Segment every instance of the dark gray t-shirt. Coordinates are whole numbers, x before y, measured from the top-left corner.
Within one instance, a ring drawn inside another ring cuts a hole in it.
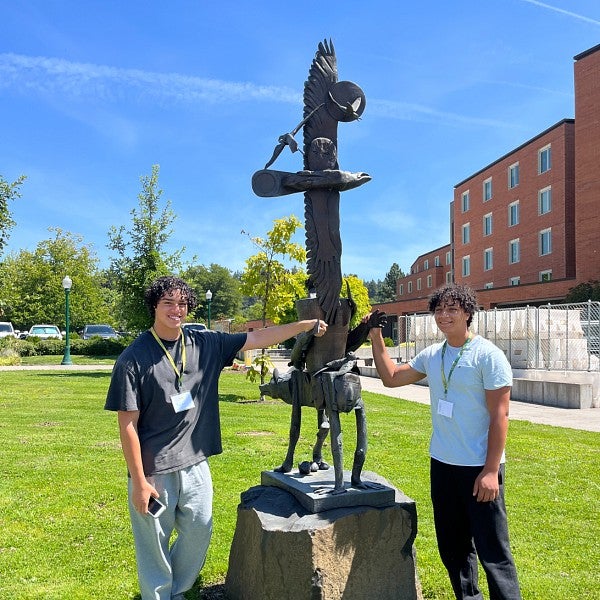
[[[141,447],[143,465],[146,476],[158,473],[173,472],[197,463],[211,456],[222,452],[218,397],[218,380],[223,367],[232,364],[236,354],[246,342],[246,333],[228,334],[212,331],[189,331],[185,333],[186,365],[181,386],[170,362],[161,347],[149,331],[145,331],[120,355],[114,367],[104,409],[115,411],[130,411],[139,410],[138,431]],[[190,390],[196,406],[184,412],[176,412],[171,401],[171,395]],[[178,342],[175,349],[177,368],[181,369],[181,348]]]

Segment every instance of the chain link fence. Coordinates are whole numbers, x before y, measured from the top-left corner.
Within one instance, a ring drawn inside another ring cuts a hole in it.
[[[503,350],[514,369],[538,369],[568,371],[591,371],[600,372],[600,301],[590,301],[581,303],[498,309],[476,312],[471,325],[472,331],[490,340]],[[429,314],[416,314],[398,317],[397,329],[393,332],[397,335],[398,361],[406,362],[427,346],[444,340],[435,323],[433,316]]]

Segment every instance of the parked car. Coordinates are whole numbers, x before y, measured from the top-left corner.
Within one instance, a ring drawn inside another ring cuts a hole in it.
[[[119,335],[114,328],[108,325],[104,324],[89,324],[85,325],[82,333],[82,339],[90,339],[91,337],[98,336],[104,339],[117,338],[119,337]]]
[[[53,325],[45,324],[36,324],[31,327],[26,337],[37,337],[43,339],[63,339],[63,335],[57,326]]]
[[[207,330],[207,327],[202,323],[184,323],[182,327],[183,327],[184,330],[195,330],[200,331]]]
[[[17,335],[15,331],[11,322],[0,322],[0,338],[7,337],[17,337]]]

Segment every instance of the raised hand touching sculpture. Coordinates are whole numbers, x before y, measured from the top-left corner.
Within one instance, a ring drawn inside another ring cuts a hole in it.
[[[341,430],[339,412],[355,411],[357,422],[357,444],[350,483],[355,487],[363,487],[360,476],[367,449],[366,424],[356,358],[352,353],[366,338],[370,327],[379,326],[376,316],[349,333],[349,326],[355,306],[350,296],[341,299],[342,283],[340,221],[340,193],[358,187],[371,180],[368,173],[341,171],[338,164],[337,133],[338,123],[357,121],[365,110],[366,100],[361,88],[349,81],[338,81],[336,55],[331,41],[320,43],[304,87],[304,106],[303,119],[293,131],[280,137],[272,156],[263,169],[253,175],[252,188],[259,197],[273,197],[304,192],[304,205],[309,297],[298,301],[296,305],[300,319],[315,318],[328,322],[328,332],[321,338],[305,336],[298,339],[290,369],[286,374],[275,373],[270,383],[261,386],[261,392],[288,401],[292,406],[292,420],[288,450],[285,460],[277,470],[288,473],[292,468],[295,445],[299,435],[301,406],[313,406],[317,409],[319,431],[313,453],[313,461],[303,471],[326,468],[321,453],[322,443],[330,427],[335,473],[334,493],[344,492]],[[287,145],[293,152],[298,149],[294,136],[303,128],[304,168],[294,173],[268,169]]]

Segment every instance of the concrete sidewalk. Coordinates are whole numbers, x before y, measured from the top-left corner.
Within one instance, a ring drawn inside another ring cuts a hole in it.
[[[512,400],[510,404],[510,419],[527,421],[535,423],[596,432],[600,432],[600,408],[580,409],[569,409],[546,406]],[[379,378],[373,377],[361,376],[361,385],[364,390],[393,397],[430,405],[429,390],[427,386],[414,384],[396,388],[386,388]]]

